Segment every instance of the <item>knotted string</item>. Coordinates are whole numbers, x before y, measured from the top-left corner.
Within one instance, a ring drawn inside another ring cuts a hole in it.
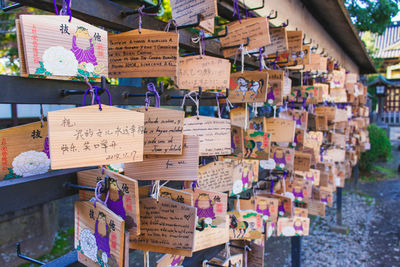
[[[154,84],[152,83],[148,83],[147,86],[148,91],[146,92],[145,101],[146,110],[147,110],[150,104],[150,101],[149,94],[153,93],[155,98],[155,107],[159,108],[160,106],[160,97],[158,92]]]
[[[244,267],[247,267],[248,251],[251,251],[251,248],[249,246],[245,245],[244,248]]]
[[[161,185],[160,186],[160,181],[158,180],[154,182],[152,186],[152,190],[150,196],[151,197],[157,200],[157,202],[159,201],[160,191],[160,189],[166,185],[169,181],[167,181]]]
[[[205,55],[205,42],[204,40],[205,34],[204,30],[201,30],[198,37],[193,37],[192,40],[193,43],[199,43],[199,53],[201,56]]]
[[[234,63],[235,65],[236,63],[238,51],[239,52],[241,53],[241,73],[245,72],[244,71],[244,57],[246,53],[250,58],[251,56],[247,51],[247,50],[244,46],[244,44],[241,44],[239,48],[237,50],[235,54]]]
[[[105,189],[105,182],[104,180],[100,180],[96,185],[95,192],[95,199],[93,203],[95,207],[97,201],[101,203],[106,206],[107,206],[107,202],[109,197],[109,191],[107,191],[107,192],[104,203],[101,199],[101,190],[103,187],[103,183]]]
[[[227,242],[225,244],[225,254],[224,252],[225,259],[229,259],[231,256],[230,248],[230,244],[231,243]]]
[[[189,98],[195,103],[196,107],[196,114],[198,118],[199,114],[199,106],[198,93],[196,91],[192,91],[188,93],[184,95],[184,96],[181,107],[183,109],[185,104],[186,98],[187,97]],[[190,95],[195,94],[195,99]]]
[[[143,12],[143,10],[145,7],[145,5],[142,5],[138,10],[138,15],[139,13],[138,20],[139,20],[138,25],[138,32],[141,33],[142,25],[142,16],[145,15],[152,16],[156,16],[159,14],[155,13],[149,13]]]
[[[233,0],[233,6],[234,10],[232,18],[233,17],[236,15],[237,12],[238,19],[241,24],[240,8],[239,10],[238,0]]]
[[[220,107],[219,96],[223,96],[225,95],[219,92],[215,92],[217,105],[218,118],[222,119],[221,118],[221,111]]]
[[[69,17],[69,22],[71,22],[72,17],[72,13],[70,8],[71,4],[71,0],[63,0],[62,9],[61,7],[60,13],[58,10],[56,0],[54,0],[54,4],[55,12],[57,15],[68,15]]]
[[[144,267],[150,267],[149,252],[150,251],[144,251]]]
[[[91,104],[92,105],[94,104],[95,96],[94,88],[92,86],[89,81],[87,77],[85,75],[84,79],[85,77],[85,81],[88,86],[89,86],[91,97],[92,97]]]
[[[177,26],[178,28],[176,21],[174,19],[170,19],[167,24],[165,28],[164,27],[164,31],[169,32],[171,23],[173,24],[175,28],[175,32],[176,32],[178,31]]]

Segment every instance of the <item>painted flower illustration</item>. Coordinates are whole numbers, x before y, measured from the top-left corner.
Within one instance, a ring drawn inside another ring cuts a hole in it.
[[[97,262],[97,250],[98,250],[95,237],[89,229],[83,229],[80,234],[81,247],[83,254],[92,260],[96,262]]]
[[[108,261],[108,257],[106,253],[104,251],[102,254],[102,260],[106,265]]]
[[[13,169],[16,174],[25,177],[40,174],[46,173],[49,169],[50,165],[50,160],[47,155],[43,152],[39,152],[31,150],[31,151],[24,152],[15,157],[12,163]]]
[[[43,65],[47,72],[49,72],[53,75],[58,75],[73,76],[77,75],[78,66],[78,62],[73,52],[64,48],[60,46],[53,46],[45,50],[42,57],[43,61]]]
[[[285,236],[294,236],[296,233],[295,229],[291,226],[285,226],[287,227],[283,227],[282,231],[282,235]]]
[[[93,64],[91,63],[87,63],[86,66],[86,71],[90,72],[94,72],[95,68]]]
[[[204,221],[205,223],[209,225],[212,224],[212,218],[208,217],[209,218],[205,218]]]
[[[243,190],[243,182],[240,180],[238,180],[234,182],[232,192],[234,194],[238,194],[242,192]]]

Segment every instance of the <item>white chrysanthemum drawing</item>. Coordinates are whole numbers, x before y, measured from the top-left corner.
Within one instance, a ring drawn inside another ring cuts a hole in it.
[[[291,226],[286,226],[288,227],[284,227],[282,230],[282,234],[285,236],[295,236],[296,232],[294,228]]]
[[[232,192],[234,194],[238,194],[242,192],[243,190],[243,182],[240,180],[238,180],[234,182]]]
[[[106,265],[108,261],[108,259],[107,254],[104,252],[102,254],[102,260]]]
[[[290,198],[293,202],[295,199],[295,195],[294,197],[293,193],[289,192],[285,192],[284,195],[284,196]]]
[[[44,67],[46,70],[54,75],[73,76],[77,75],[78,66],[78,62],[73,52],[68,50],[61,46],[53,46],[45,50],[42,57]]]
[[[50,160],[47,155],[43,152],[39,152],[31,150],[31,151],[24,152],[15,157],[12,163],[13,170],[17,175],[25,177],[35,175],[42,174],[48,172],[50,165]]]
[[[80,234],[81,249],[82,249],[83,254],[92,260],[96,262],[97,262],[97,250],[98,250],[95,237],[89,229],[83,229]]]
[[[273,225],[269,225],[267,233],[267,236],[268,238],[272,236],[274,229],[272,226]]]
[[[209,225],[212,224],[212,218],[208,217],[209,218],[205,218],[204,221],[205,223]]]

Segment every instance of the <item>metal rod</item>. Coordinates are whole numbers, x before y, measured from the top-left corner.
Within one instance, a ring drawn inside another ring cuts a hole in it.
[[[342,224],[342,189],[341,187],[337,187],[336,195],[337,195],[336,203],[337,205],[337,213],[336,215],[337,225],[341,226]]]
[[[300,267],[301,265],[301,236],[292,236],[291,239],[291,251],[292,267]]]
[[[65,184],[66,189],[67,188],[71,188],[80,190],[89,191],[93,191],[93,192],[95,191],[95,187],[84,186],[80,185],[72,184],[68,182],[68,183]]]
[[[39,265],[45,265],[45,263],[29,257],[21,254],[20,243],[17,243],[16,245],[17,255],[18,257],[31,262]]]

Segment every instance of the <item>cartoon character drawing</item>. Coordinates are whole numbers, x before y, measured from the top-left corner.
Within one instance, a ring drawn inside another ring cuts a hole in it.
[[[248,164],[244,164],[242,174],[241,181],[242,179],[243,186],[246,190],[247,189],[251,183],[250,182],[249,178],[250,174],[251,171],[249,166],[246,165]],[[244,173],[247,173],[246,176],[244,176]],[[254,173],[253,173],[252,178],[254,175]],[[246,171],[247,169],[247,172]],[[254,172],[254,169],[253,171]]]
[[[97,255],[99,257],[103,260],[106,264],[111,255],[110,253],[110,249],[109,238],[111,229],[110,228],[106,221],[106,216],[103,212],[99,212],[95,224],[95,231],[94,235],[96,240],[97,248],[98,248]]]
[[[180,255],[174,255],[171,263],[170,266],[176,266],[181,265],[182,260],[183,262],[183,257]]]
[[[305,179],[314,183],[315,179],[314,181],[314,176],[312,172],[307,172],[305,176]]]
[[[230,219],[230,229],[234,230],[233,231],[234,238],[243,238],[246,233],[248,228],[249,228],[249,223],[246,221],[241,221],[233,214],[231,214],[229,215]],[[236,231],[238,230],[239,231],[238,235],[236,235]]]
[[[278,207],[278,212],[279,216],[282,216],[280,217],[284,216],[286,211],[285,210],[283,201],[280,201],[280,203]]]
[[[304,196],[303,191],[301,186],[294,185],[292,191],[293,194],[296,200],[301,201],[303,200]]]
[[[197,198],[194,205],[197,209],[197,216],[199,220],[209,225],[212,224],[213,220],[217,218],[216,217],[214,210],[214,204],[212,200],[210,198],[208,194],[204,193],[200,193]]]
[[[123,190],[120,189],[118,185],[117,180],[110,178],[110,193],[109,198],[108,198],[106,203],[108,208],[118,215],[122,217],[125,221],[125,226],[128,230],[132,228],[133,227],[137,227],[137,225],[132,217],[127,215],[124,206],[124,199],[123,201],[124,194]]]
[[[301,219],[295,219],[293,225],[293,227],[295,231],[296,235],[302,235],[304,230],[303,227],[303,225]]]
[[[263,219],[266,220],[271,216],[270,211],[269,204],[268,206],[267,200],[262,199],[262,200],[259,201],[256,207],[256,210],[257,212],[262,214],[263,215]]]
[[[282,169],[285,167],[287,162],[286,161],[285,152],[281,149],[276,149],[273,155],[273,158],[277,166]]]
[[[293,115],[293,119],[296,123],[296,126],[301,126],[302,122],[302,115],[300,113],[296,112],[294,112]]]
[[[87,71],[92,72],[94,71],[94,66],[98,65],[97,60],[95,54],[92,38],[89,34],[88,29],[82,26],[78,26],[72,40],[72,46],[71,50],[74,54],[80,65],[83,62],[87,63],[86,68],[87,66]],[[77,43],[78,42],[78,38],[88,40],[89,47],[87,48],[80,48]]]

